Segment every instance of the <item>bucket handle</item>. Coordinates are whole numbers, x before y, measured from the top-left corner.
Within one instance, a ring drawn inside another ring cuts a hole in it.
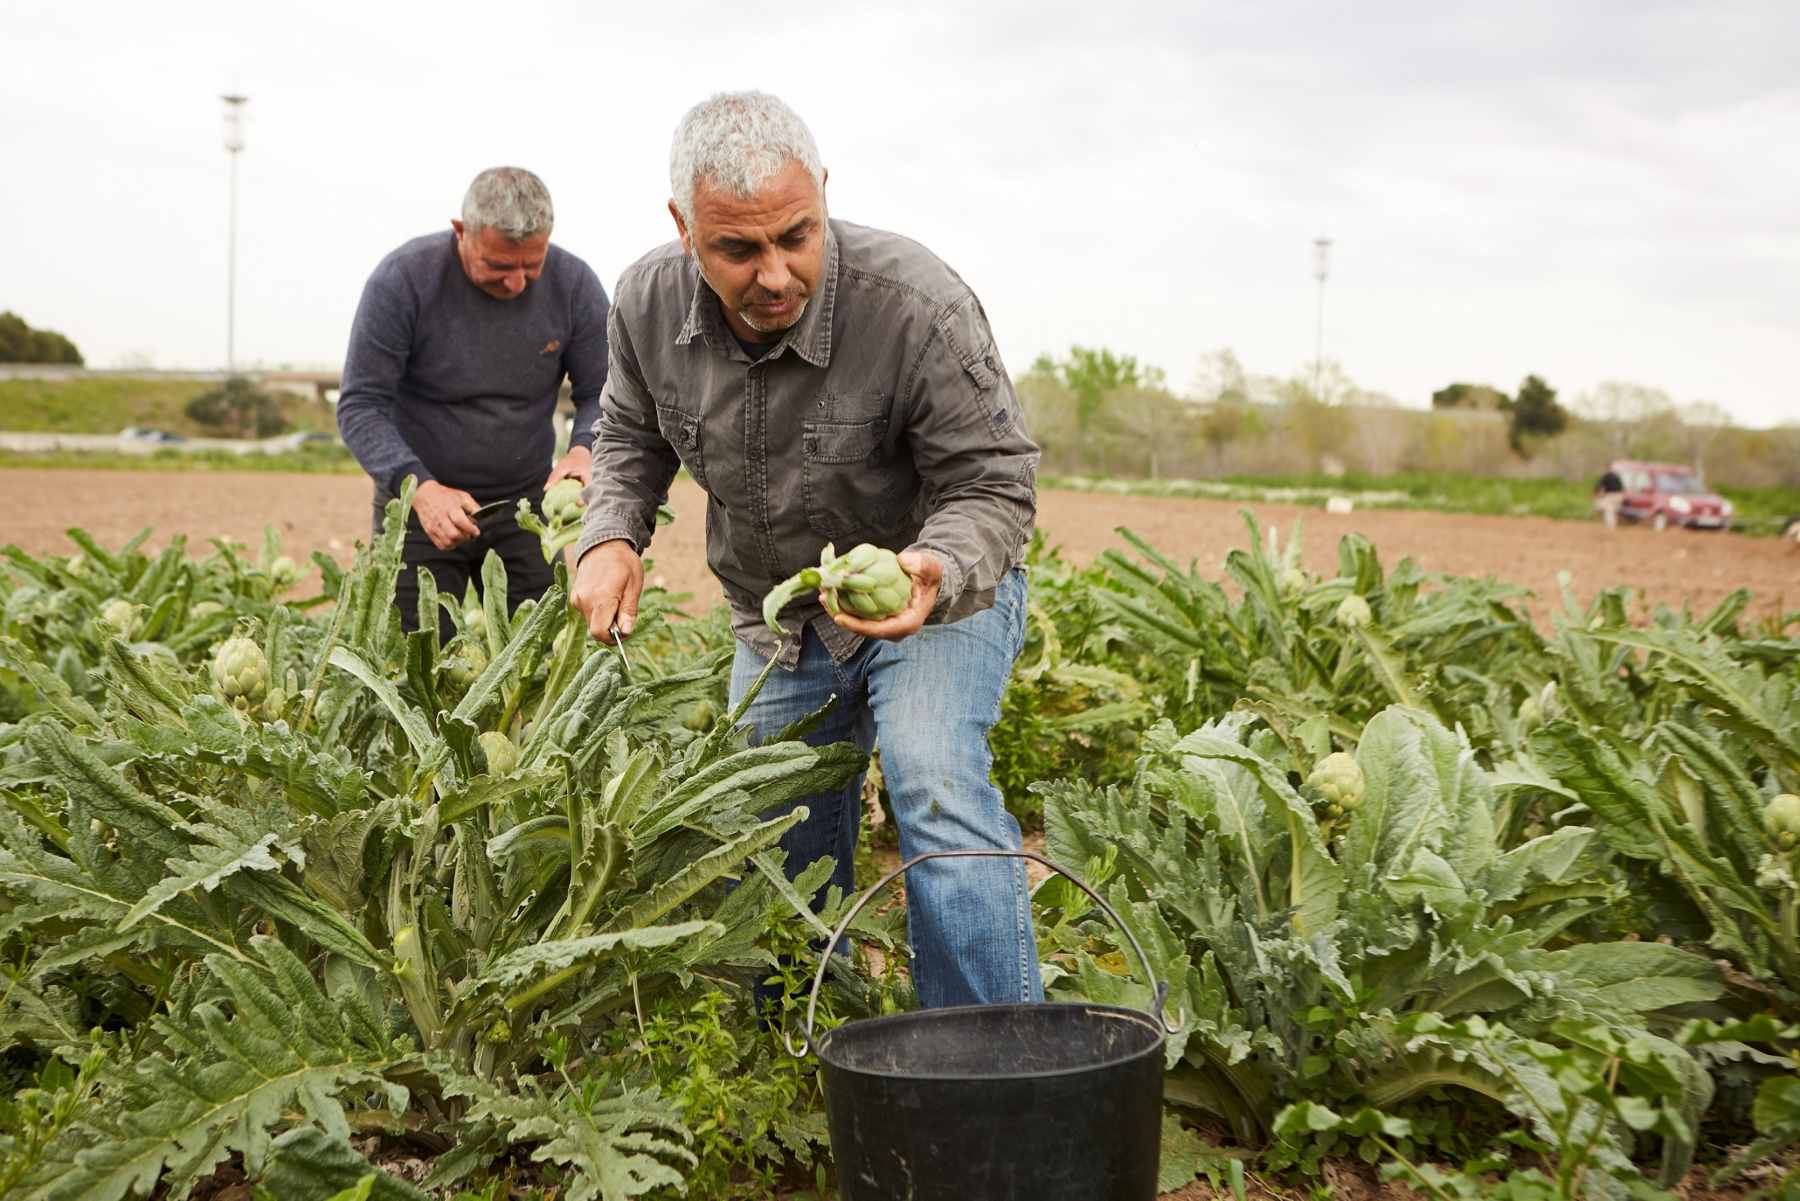
[[[1167,982],[1156,981],[1153,969],[1134,935],[1108,903],[1092,888],[1071,872],[1036,852],[992,849],[948,849],[920,853],[899,865],[867,890],[841,920],[823,952],[810,993],[801,1045],[796,1046],[790,1033],[783,1031],[783,1039],[792,1057],[802,1058],[810,1051],[816,1053],[815,1020],[819,994],[832,953],[856,916],[873,897],[914,866],[928,860],[942,858],[1013,858],[1031,860],[1062,876],[1088,896],[1127,939],[1154,993],[1150,1015],[1167,1035],[1179,1034],[1182,1027],[1171,1025],[1162,1015],[1169,988]]]

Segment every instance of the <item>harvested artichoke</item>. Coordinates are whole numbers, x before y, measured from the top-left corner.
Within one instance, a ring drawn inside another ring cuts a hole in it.
[[[873,620],[892,616],[904,610],[911,596],[912,582],[894,552],[864,542],[842,556],[837,556],[831,543],[823,548],[819,567],[805,569],[773,588],[764,600],[763,613],[768,626],[780,636],[788,633],[776,620],[782,608],[799,595],[815,589],[823,591],[825,607],[834,615],[845,610],[858,617]]]

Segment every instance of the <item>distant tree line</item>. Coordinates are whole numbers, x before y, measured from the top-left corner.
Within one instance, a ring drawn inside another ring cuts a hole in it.
[[[13,363],[82,365],[84,360],[78,349],[67,337],[54,331],[33,329],[24,319],[9,310],[0,313],[0,362]]]
[[[1065,355],[1041,355],[1016,381],[1032,434],[1042,447],[1044,473],[1109,477],[1184,478],[1352,471],[1383,475],[1406,471],[1459,473],[1480,476],[1593,478],[1609,458],[1627,457],[1689,462],[1721,481],[1747,486],[1800,485],[1800,425],[1772,430],[1734,430],[1722,407],[1709,402],[1680,405],[1659,389],[1622,382],[1601,383],[1566,406],[1544,377],[1529,374],[1512,395],[1484,383],[1454,382],[1434,394],[1429,412],[1405,407],[1392,397],[1360,387],[1335,363],[1309,364],[1287,378],[1248,372],[1228,348],[1208,355],[1185,395],[1170,389],[1161,370],[1110,349],[1075,346]]]

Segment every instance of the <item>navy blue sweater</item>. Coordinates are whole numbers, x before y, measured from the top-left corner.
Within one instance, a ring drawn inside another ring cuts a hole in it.
[[[552,417],[563,377],[570,378],[575,409],[573,444],[591,446],[607,367],[607,295],[588,264],[552,243],[541,276],[510,301],[492,298],[473,285],[462,269],[452,231],[412,239],[385,257],[367,281],[357,310],[344,366],[337,419],[345,443],[375,482],[377,506],[396,493],[407,474],[466,490],[482,501],[521,496],[539,489],[553,462],[555,439]]]

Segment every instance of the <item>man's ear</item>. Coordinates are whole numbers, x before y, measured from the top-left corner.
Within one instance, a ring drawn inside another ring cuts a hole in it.
[[[450,224],[459,241],[464,233],[464,224],[462,220],[453,218]]]
[[[687,254],[693,258],[695,253],[693,244],[686,223],[672,198],[668,203],[668,210],[675,223],[679,237]]]

